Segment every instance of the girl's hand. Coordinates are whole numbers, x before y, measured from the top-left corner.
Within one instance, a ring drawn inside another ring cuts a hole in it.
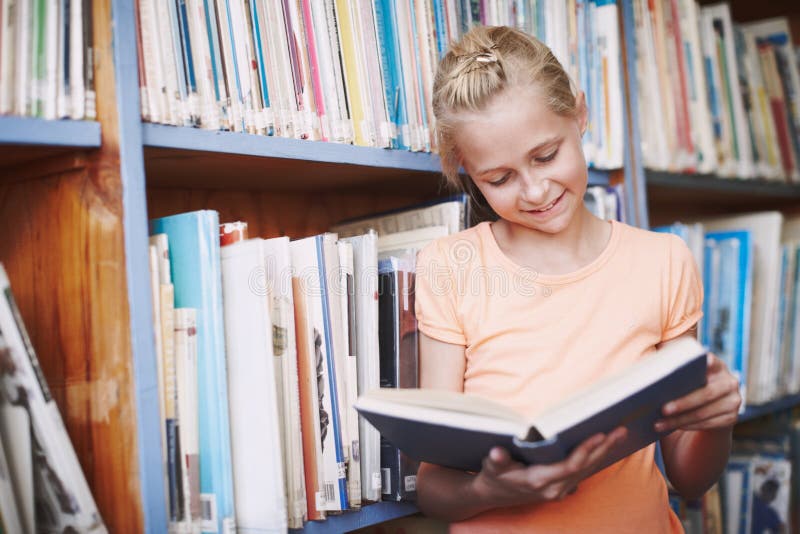
[[[599,434],[587,439],[573,451],[567,459],[555,464],[526,466],[513,460],[505,449],[498,447],[493,448],[483,462],[482,470],[472,481],[474,491],[494,507],[558,500],[575,491],[579,482],[596,471],[602,464],[610,450],[617,444],[624,439],[627,431],[623,426],[606,435]]]
[[[663,407],[662,412],[665,417],[656,423],[655,428],[658,432],[670,431],[675,429],[690,430],[710,430],[729,429],[736,423],[740,406],[742,399],[740,394],[738,381],[728,369],[725,363],[713,354],[709,353],[707,368],[707,385],[685,396],[668,403]]]

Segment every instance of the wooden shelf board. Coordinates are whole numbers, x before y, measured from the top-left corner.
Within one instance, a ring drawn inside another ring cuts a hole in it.
[[[213,189],[265,189],[279,191],[327,191],[357,190],[406,192],[411,189],[429,194],[444,194],[449,191],[441,173],[439,159],[435,154],[383,149],[228,132],[218,132],[153,124],[143,124],[147,184],[156,187],[183,187]],[[590,184],[608,184],[609,172],[590,170]]]
[[[91,149],[100,147],[101,139],[100,123],[92,121],[52,120],[24,117],[0,116],[0,167],[7,168],[81,149]]]
[[[800,209],[800,184],[792,184],[755,179],[723,178],[711,175],[672,173],[648,170],[646,174],[647,192],[651,226],[666,224],[679,220],[686,220],[711,216],[765,210],[780,210],[786,212],[792,212]]]
[[[766,415],[790,409],[796,406],[800,405],[800,394],[793,394],[764,404],[756,405],[748,405],[738,419],[739,423],[757,418]]]
[[[418,513],[418,510],[414,504],[410,503],[382,502],[363,506],[359,512],[346,512],[340,515],[331,515],[323,522],[310,521],[305,524],[303,529],[293,529],[288,532],[295,533],[339,533],[359,529],[394,519]]]

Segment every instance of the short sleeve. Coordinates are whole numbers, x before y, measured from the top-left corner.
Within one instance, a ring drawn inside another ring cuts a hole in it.
[[[670,236],[667,270],[665,274],[666,278],[663,285],[665,294],[663,299],[662,314],[662,342],[679,336],[684,333],[698,322],[702,316],[703,288],[696,262],[690,250],[683,240],[676,236]]]
[[[467,345],[461,322],[458,318],[454,274],[446,259],[446,255],[441,252],[441,241],[434,241],[419,252],[417,257],[415,291],[415,309],[419,330],[430,337],[450,344]]]

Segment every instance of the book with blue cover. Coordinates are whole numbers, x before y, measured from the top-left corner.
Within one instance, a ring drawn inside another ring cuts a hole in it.
[[[197,312],[198,387],[201,393],[198,397],[199,423],[200,486],[202,510],[201,531],[220,533],[232,532],[235,526],[229,423],[226,359],[222,300],[218,212],[203,210],[154,219],[150,223],[150,234],[166,233],[170,244],[170,258],[176,308],[195,308]]]
[[[628,429],[628,436],[608,453],[604,467],[652,443],[665,435],[654,430],[654,422],[662,417],[661,410],[664,404],[705,385],[707,351],[693,338],[684,336],[669,343],[617,375],[605,378],[568,398],[529,421],[508,408],[479,397],[450,391],[417,389],[379,389],[360,396],[355,408],[388,440],[413,459],[468,471],[479,471],[483,460],[494,446],[505,447],[515,460],[527,464],[548,464],[563,460],[581,443],[597,433],[608,433],[622,425]]]
[[[723,360],[739,381],[741,394],[744,400],[742,406],[746,405],[749,350],[750,315],[752,301],[752,243],[749,231],[718,231],[706,233],[706,250],[705,281],[706,300],[704,312],[705,318],[701,339],[713,353]]]

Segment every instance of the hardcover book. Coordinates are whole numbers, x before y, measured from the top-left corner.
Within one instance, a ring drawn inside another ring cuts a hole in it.
[[[386,438],[411,458],[461,470],[480,471],[482,461],[493,446],[505,447],[515,460],[527,464],[548,464],[564,460],[576,446],[597,433],[609,433],[620,425],[628,429],[627,438],[612,449],[602,468],[650,444],[665,435],[654,430],[654,422],[661,418],[662,405],[704,386],[706,378],[706,349],[688,335],[673,341],[651,355],[645,357],[622,373],[607,378],[566,399],[533,420],[526,420],[506,407],[478,397],[448,391],[413,389],[378,389],[360,397],[355,408]]]

